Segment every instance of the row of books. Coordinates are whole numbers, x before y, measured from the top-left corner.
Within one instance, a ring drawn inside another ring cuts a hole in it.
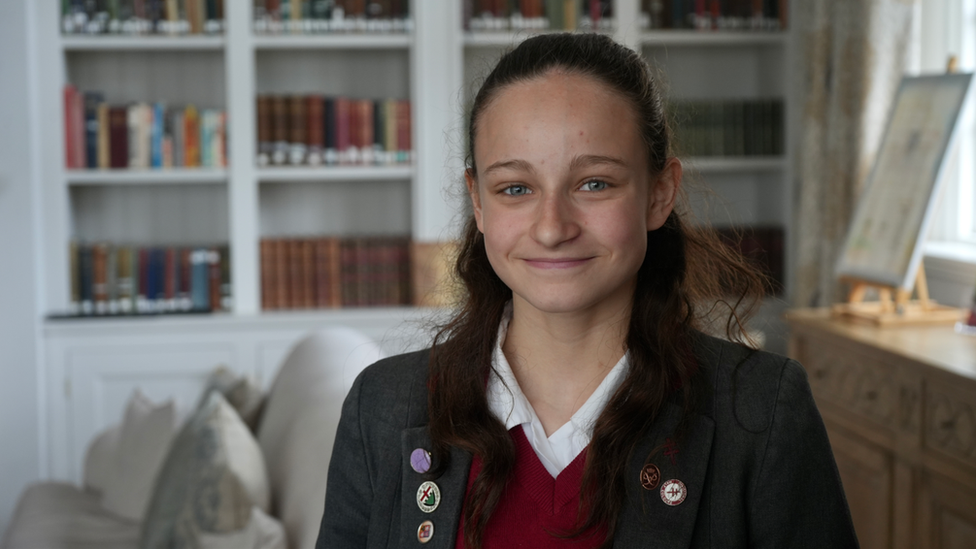
[[[748,101],[683,101],[671,103],[670,108],[676,122],[675,139],[680,154],[688,156],[775,156],[784,154],[784,104],[780,98]]]
[[[769,284],[768,291],[775,295],[782,295],[784,290],[785,272],[784,241],[784,231],[782,227],[774,226],[747,226],[735,228],[725,227],[715,229],[722,240],[729,246],[738,251],[757,267],[767,277]]]
[[[80,316],[150,314],[178,312],[201,312],[227,310],[231,309],[230,259],[228,246],[197,247],[120,245],[104,243],[86,243],[72,242],[70,250],[71,285],[71,314]]]
[[[64,89],[65,164],[68,169],[78,169],[200,167],[227,167],[227,121],[225,112],[214,109],[198,109],[192,105],[178,107],[159,103],[134,103],[126,105],[109,105],[101,92],[83,92],[68,84]]]
[[[411,303],[410,290],[410,262],[409,239],[402,237],[321,237],[306,238],[261,239],[260,248],[261,282],[261,301],[263,310],[354,307],[407,305]]]
[[[769,31],[781,30],[787,28],[788,0],[642,0],[642,11],[640,27],[644,29],[679,29]]]
[[[222,34],[224,25],[224,0],[62,0],[62,34],[113,34],[134,35],[157,34],[165,35],[206,34]]]
[[[290,33],[310,34],[321,33],[350,32],[400,33],[412,31],[412,21],[409,16],[409,0],[253,0],[254,32],[271,34]]]
[[[462,0],[464,13],[465,29],[473,32],[519,30],[595,30],[611,30],[614,25],[613,21],[612,0]]]
[[[259,95],[257,101],[258,165],[388,165],[409,163],[411,159],[411,106],[409,100],[394,100],[351,99],[344,97],[326,97],[319,95]]]

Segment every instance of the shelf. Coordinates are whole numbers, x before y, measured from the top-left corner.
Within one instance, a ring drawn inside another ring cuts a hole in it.
[[[414,167],[409,165],[401,166],[367,166],[283,167],[261,168],[257,170],[259,182],[303,182],[326,181],[365,181],[408,180],[414,176]]]
[[[465,32],[463,36],[463,45],[470,47],[504,47],[516,45],[523,40],[530,37],[548,32],[544,30],[524,30],[522,31],[506,31],[494,32],[490,31],[472,32]]]
[[[786,170],[786,163],[784,157],[690,157],[681,160],[686,166],[701,173],[741,173]]]
[[[226,169],[218,168],[169,168],[167,169],[146,169],[82,170],[67,170],[65,178],[69,185],[126,185],[131,186],[165,184],[183,184],[190,185],[203,184],[226,183],[228,178],[228,173]]]
[[[296,326],[341,324],[350,325],[425,320],[443,316],[446,310],[411,306],[394,307],[370,307],[269,311],[251,315],[234,314],[224,312],[208,313],[143,315],[133,315],[121,317],[95,316],[70,318],[66,317],[47,318],[43,322],[45,334],[61,337],[86,337],[108,333],[134,335],[153,335],[160,331],[196,333],[233,330],[258,330]]]
[[[165,36],[143,35],[131,36],[109,35],[61,35],[62,48],[66,51],[94,51],[171,50],[194,51],[217,50],[223,49],[225,44],[225,36]]]
[[[642,33],[640,37],[641,46],[741,46],[764,45],[782,45],[786,43],[787,33],[782,31],[710,31],[677,30],[673,31],[654,31]]]
[[[332,34],[306,35],[255,35],[253,41],[255,48],[260,50],[301,49],[405,49],[410,47],[412,43],[412,35],[405,33],[363,33],[355,34],[336,33]]]

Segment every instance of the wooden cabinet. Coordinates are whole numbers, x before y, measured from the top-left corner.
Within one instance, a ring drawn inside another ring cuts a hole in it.
[[[825,310],[797,310],[786,314],[791,329],[790,355],[803,364],[828,431],[862,548],[970,549],[976,547],[976,339],[954,333],[951,326],[881,328],[852,324],[831,318]]]

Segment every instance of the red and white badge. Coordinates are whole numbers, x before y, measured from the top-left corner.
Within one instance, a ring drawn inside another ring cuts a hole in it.
[[[660,492],[661,498],[664,503],[670,506],[676,506],[682,503],[687,498],[687,489],[682,481],[675,479],[671,479],[663,483]]]

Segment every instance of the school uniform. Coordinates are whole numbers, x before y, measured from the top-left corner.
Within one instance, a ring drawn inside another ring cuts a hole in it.
[[[858,546],[832,452],[802,367],[793,360],[697,334],[692,345],[698,368],[695,382],[708,384],[707,398],[686,424],[683,437],[675,441],[675,432],[683,410],[676,396],[664,406],[652,427],[641,437],[629,462],[625,478],[626,502],[619,517],[613,548],[850,548]],[[454,449],[447,472],[432,481],[440,492],[434,508],[423,509],[417,491],[428,479],[411,465],[411,454],[418,449],[429,449],[427,401],[428,350],[387,358],[367,368],[356,380],[344,404],[329,470],[325,507],[317,548],[455,548],[472,461],[471,454]],[[521,533],[513,527],[509,539],[497,546],[517,547]],[[418,540],[418,532],[427,520],[431,525],[425,545]]]

